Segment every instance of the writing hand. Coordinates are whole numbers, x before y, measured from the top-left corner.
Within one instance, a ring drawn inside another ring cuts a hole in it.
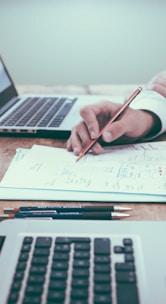
[[[67,148],[69,151],[73,151],[75,155],[79,155],[83,147],[84,147],[88,144],[89,140],[94,139],[98,137],[99,130],[101,130],[115,113],[122,105],[112,102],[104,101],[94,105],[90,105],[82,108],[80,113],[83,119],[83,120],[72,129],[70,137],[67,142]],[[107,143],[113,142],[120,143],[127,143],[136,141],[137,139],[146,135],[151,129],[154,123],[154,118],[151,113],[140,110],[136,110],[129,108],[127,108],[122,118],[112,123],[108,128],[102,135],[102,140]],[[95,154],[99,154],[102,153],[102,148],[101,144],[97,142],[92,149]]]

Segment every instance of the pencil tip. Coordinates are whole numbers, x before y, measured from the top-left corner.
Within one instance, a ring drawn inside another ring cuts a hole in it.
[[[84,155],[83,153],[82,153],[81,152],[76,160],[77,163]]]

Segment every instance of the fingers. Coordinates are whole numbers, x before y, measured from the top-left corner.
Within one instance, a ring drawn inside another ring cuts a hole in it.
[[[103,133],[102,138],[105,142],[111,142],[115,141],[120,138],[124,137],[131,142],[133,142],[137,139],[146,135],[152,128],[154,123],[152,114],[141,110],[135,110],[128,108],[125,112],[121,119],[116,121],[109,126],[107,130]]]
[[[119,105],[109,102],[111,103],[102,103],[97,105],[96,108],[91,107],[88,112],[89,107],[85,107],[81,112],[81,116],[85,117],[85,121],[81,122],[72,129],[70,137],[67,142],[67,147],[66,145],[68,151],[73,151],[75,155],[79,155],[81,151],[89,142],[92,138],[92,134],[91,134],[94,129],[98,134],[97,130],[102,129],[98,126],[102,123],[105,125],[112,115],[118,110],[121,105]],[[102,135],[102,140],[107,143],[110,143],[117,140],[124,143],[123,139],[131,142],[132,142],[141,137],[146,135],[151,129],[153,125],[153,119],[151,113],[147,113],[146,111],[130,109],[130,107],[125,110],[125,113],[121,117],[121,118],[109,125]],[[100,144],[98,142],[91,148],[95,154],[100,154],[103,150]]]
[[[93,139],[96,138],[98,133],[99,133],[99,124],[97,118],[98,113],[100,113],[99,107],[101,106],[97,105],[93,105],[95,106],[90,106],[82,108],[80,112],[80,114],[85,122],[90,136],[92,140]]]
[[[68,139],[66,147],[68,151],[73,151],[75,155],[79,155],[82,149],[88,144],[91,139],[91,138],[85,123],[83,122],[81,122],[72,129],[70,138]],[[103,150],[100,144],[98,143],[96,143],[92,148],[94,153],[96,154],[100,154],[102,151]]]
[[[114,114],[114,113],[120,106],[121,105],[117,104],[111,102],[103,101],[93,105],[87,106],[81,109],[80,113],[86,125],[91,138],[92,139],[98,138],[97,137],[99,132],[107,122]]]

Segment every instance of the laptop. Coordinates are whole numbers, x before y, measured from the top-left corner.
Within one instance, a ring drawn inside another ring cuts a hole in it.
[[[80,95],[76,96],[70,95],[31,95],[18,95],[15,85],[1,57],[0,58],[0,134],[11,135],[27,135],[41,137],[56,137],[58,136],[67,138],[70,134],[72,127],[81,120],[80,114],[80,110],[83,106],[95,103],[104,100],[111,100],[115,102],[122,102],[124,98],[120,97],[90,95]]]
[[[161,304],[166,304],[166,239],[164,233],[166,230],[166,221],[111,221],[51,220],[40,220],[14,219],[1,222],[0,227],[0,290],[1,304],[35,303],[44,304],[54,303],[59,304],[91,304],[95,303],[114,304],[145,304],[149,303],[154,304],[158,303]]]

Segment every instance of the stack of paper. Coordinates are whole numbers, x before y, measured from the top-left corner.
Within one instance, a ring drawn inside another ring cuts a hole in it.
[[[73,153],[63,149],[51,147],[35,145],[29,150],[18,149],[16,154],[3,179],[0,184],[0,199],[44,200],[85,201],[115,201],[166,202],[166,142],[154,142],[152,143],[144,143],[132,145],[114,146],[105,149],[103,155],[95,155],[89,153],[83,157],[80,161],[76,162],[77,157]]]

